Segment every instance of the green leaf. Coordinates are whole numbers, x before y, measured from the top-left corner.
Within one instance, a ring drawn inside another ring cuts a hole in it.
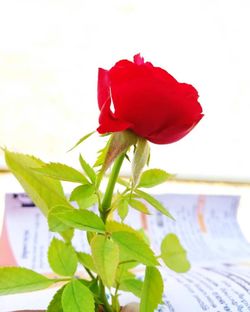
[[[80,163],[84,171],[90,179],[93,184],[95,183],[96,179],[96,174],[93,168],[85,161],[81,155],[80,154],[79,159]]]
[[[137,200],[130,197],[129,200],[129,205],[133,208],[145,214],[150,214],[150,213],[146,205],[140,201]]]
[[[55,238],[54,237],[50,244],[50,246],[48,252],[48,260],[51,267],[54,272],[60,275],[65,276],[73,276],[76,270],[77,266],[78,259],[75,251],[73,247],[69,244],[67,244],[62,241]]]
[[[115,242],[108,238],[104,236],[100,235],[96,235],[91,241],[91,249],[93,257],[95,267],[103,282],[107,287],[113,286],[115,279],[116,271],[118,266],[119,260],[119,247]]]
[[[119,245],[120,251],[123,258],[129,258],[129,259],[138,261],[146,265],[149,265],[154,266],[159,264],[153,252],[141,237],[139,237],[137,233],[136,235],[135,233],[122,231],[123,232],[113,232],[112,235],[113,240]]]
[[[90,281],[90,280],[77,279],[79,280],[79,281],[91,291],[94,296],[95,300],[95,304],[102,304],[101,299],[100,297],[99,299],[99,293],[100,295],[99,290],[98,280],[97,278]]]
[[[91,196],[80,199],[79,199],[77,203],[78,203],[80,209],[86,209],[92,207],[98,202],[98,198],[96,194],[95,194],[91,195]]]
[[[137,195],[148,202],[149,204],[166,216],[174,220],[175,220],[168,210],[155,198],[147,193],[144,192],[140,190],[137,189],[134,191],[136,195]]]
[[[190,264],[188,260],[187,261],[186,253],[185,249],[182,247],[178,238],[176,235],[171,233],[166,236],[163,240],[161,246],[161,257],[166,265],[172,270],[176,272],[181,273],[187,272],[190,268]]]
[[[139,265],[140,263],[134,260],[130,260],[122,262],[119,263],[119,267],[117,268],[124,268],[124,270],[129,270],[133,269]],[[128,271],[128,273],[131,273],[131,271]],[[133,272],[132,275],[134,275]]]
[[[87,232],[86,234],[89,245],[90,245],[91,240],[95,237],[96,233],[95,233],[91,231],[92,232]]]
[[[164,289],[163,282],[161,275],[158,269],[154,267],[149,267],[146,268],[146,270],[145,277],[142,290],[141,297],[140,308],[140,312],[154,312],[158,305],[159,304],[160,304],[162,300],[163,290]]]
[[[145,231],[144,228],[142,228],[138,230],[138,232],[141,236],[144,241],[149,245],[150,245],[150,240]]]
[[[74,236],[74,229],[72,228],[68,228],[70,229],[67,229],[63,231],[59,231],[59,233],[62,237],[66,243],[71,243],[71,241]]]
[[[128,205],[128,201],[124,198],[121,198],[116,205],[117,210],[118,214],[122,221],[125,219],[128,213],[129,209]]]
[[[138,187],[149,188],[153,187],[165,182],[171,178],[172,176],[172,175],[163,170],[159,169],[150,169],[145,171],[144,171],[141,176],[138,186]]]
[[[56,206],[51,209],[47,217],[47,219],[50,231],[59,233],[64,239],[67,242],[71,242],[72,239],[74,235],[74,229],[63,223],[59,220],[54,212],[58,211],[61,213],[66,210],[67,211],[75,209],[73,207],[69,205],[70,206]]]
[[[85,176],[82,173],[75,169],[71,167],[64,164],[58,163],[47,163],[49,164],[45,164],[40,168],[34,168],[34,171],[48,177],[59,180],[73,182],[77,183],[88,184],[89,183]]]
[[[72,280],[71,282],[67,284],[63,292],[62,297],[62,301],[63,311],[66,312],[94,312],[95,310],[94,299],[92,292],[84,285],[79,281],[77,280]]]
[[[117,178],[117,183],[126,187],[129,188],[129,181],[126,180],[120,177]]]
[[[53,207],[52,208],[48,215],[48,220],[49,230],[53,232],[55,232],[62,233],[60,232],[68,231],[71,227],[62,222],[57,216],[59,213],[59,215],[63,213],[64,212],[66,212],[76,209],[71,206],[68,206],[58,205]],[[70,234],[70,238],[72,238],[71,236]]]
[[[145,232],[144,234],[143,229],[136,230],[128,225],[124,223],[120,223],[116,221],[107,221],[106,224],[106,230],[108,233],[123,232],[128,232],[132,233],[138,237],[138,239],[143,239],[144,243],[145,241],[147,245],[150,245],[149,239],[147,238]],[[132,266],[130,263],[129,267],[133,267],[136,266],[132,264]]]
[[[142,291],[143,286],[143,282],[137,279],[133,278],[129,279],[125,279],[121,281],[119,285],[119,289],[125,291],[133,293],[136,296],[140,298]],[[158,286],[157,284],[157,286],[156,289]]]
[[[132,272],[128,271],[130,268],[128,268],[127,263],[125,264],[119,264],[117,269],[116,274],[115,280],[120,286],[121,281],[125,280],[126,279],[134,279],[135,277],[135,276]]]
[[[94,272],[96,272],[96,269],[94,264],[93,259],[91,255],[83,252],[79,252],[77,253],[78,259],[78,261],[85,267],[90,270]]]
[[[139,234],[138,231],[128,225],[124,223],[120,223],[116,221],[107,221],[106,224],[106,231],[110,233],[121,232],[128,232],[132,233],[138,237],[139,238],[141,238],[140,232]]]
[[[98,199],[96,194],[95,193],[95,189],[94,185],[90,184],[85,184],[87,185],[81,185],[75,188],[71,194],[70,199],[70,201],[76,201],[81,209],[85,209],[88,208],[96,203]]]
[[[80,199],[85,197],[89,197],[95,193],[95,189],[94,185],[90,184],[85,184],[87,185],[81,185],[75,188],[72,192],[70,197],[70,201],[76,201],[80,200]]]
[[[53,298],[49,304],[49,306],[47,308],[46,312],[63,312],[62,304],[61,302],[62,294],[64,290],[65,286],[63,286],[57,291],[53,297]]]
[[[144,167],[146,165],[149,155],[150,151],[150,147],[148,142],[146,139],[142,138],[138,138],[137,146],[136,149],[132,163],[132,178],[133,188],[135,188],[136,187],[138,183]]]
[[[20,293],[28,292],[47,288],[56,282],[55,280],[51,280],[40,274],[28,269],[19,267],[4,267],[0,269],[0,295],[4,295]]]
[[[93,134],[96,132],[94,131],[92,132],[91,132],[84,136],[80,139],[78,141],[72,148],[68,150],[68,152],[72,151],[74,149],[79,145]]]
[[[101,218],[91,211],[85,210],[72,209],[72,210],[68,209],[68,210],[62,208],[60,211],[60,207],[55,207],[57,208],[52,210],[49,216],[50,221],[51,217],[60,222],[71,228],[79,229],[80,230],[96,232],[100,233],[104,233],[105,231],[105,227],[103,222]]]
[[[64,195],[62,187],[60,182],[50,178],[41,175],[35,172],[32,168],[38,168],[46,164],[34,157],[22,154],[9,152],[9,151],[5,149],[5,155],[6,163],[11,171],[15,176],[31,199],[41,210],[46,216],[49,210],[56,205],[70,205]]]

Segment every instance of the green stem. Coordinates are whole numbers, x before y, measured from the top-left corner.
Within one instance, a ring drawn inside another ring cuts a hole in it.
[[[102,283],[101,279],[99,279],[100,291],[100,296],[103,304],[105,308],[105,312],[112,312],[112,309],[109,303],[108,302],[106,295],[105,288],[104,284]]]
[[[107,218],[110,208],[112,200],[112,197],[115,185],[121,168],[123,161],[125,157],[125,152],[118,157],[117,158],[114,163],[110,176],[106,190],[104,196],[102,203],[101,212],[103,221],[105,222]]]
[[[123,153],[115,160],[109,179],[108,184],[105,191],[102,203],[99,202],[99,210],[101,214],[102,219],[106,224],[106,220],[110,211],[111,204],[114,190],[117,179],[124,159],[125,157],[125,153]],[[100,296],[104,306],[105,310],[105,312],[113,312],[112,308],[109,303],[106,296],[105,287],[101,279],[99,277]],[[100,176],[97,185],[99,187],[102,176],[101,174]]]
[[[92,273],[88,268],[84,266],[85,269],[88,274],[91,278],[92,280],[96,278],[95,277]]]

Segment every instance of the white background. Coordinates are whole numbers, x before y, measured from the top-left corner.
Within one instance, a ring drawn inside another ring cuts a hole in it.
[[[180,81],[191,83],[198,89],[205,116],[198,126],[185,138],[177,143],[164,146],[152,146],[152,166],[162,167],[182,177],[217,180],[231,180],[250,181],[249,161],[250,157],[249,141],[250,125],[249,121],[250,105],[250,65],[249,56],[250,2],[246,0],[157,0],[153,1],[111,0],[1,0],[0,8],[0,144],[25,153],[32,153],[46,159],[72,161],[79,151],[72,155],[66,154],[66,150],[81,136],[97,127],[98,111],[96,97],[97,67],[110,68],[117,60],[125,58],[132,60],[133,55],[139,52],[155,65],[163,67]],[[89,159],[93,159],[96,145],[92,143],[80,150],[87,152]]]

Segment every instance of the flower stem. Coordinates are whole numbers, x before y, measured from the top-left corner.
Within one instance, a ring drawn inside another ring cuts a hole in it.
[[[102,203],[101,212],[102,218],[104,222],[106,221],[110,208],[112,200],[112,197],[115,185],[121,168],[123,161],[125,157],[125,152],[118,157],[117,158],[114,163],[110,176],[106,190],[104,196]]]
[[[124,159],[125,157],[125,152],[124,152],[115,160],[109,179],[104,195],[101,205],[99,201],[99,209],[103,222],[106,223],[106,220],[110,211],[110,208],[112,200],[114,190],[117,179]],[[105,310],[105,312],[112,312],[113,310],[110,305],[108,301],[106,296],[105,287],[101,279],[99,277],[100,296],[104,306]],[[99,186],[100,182],[99,181],[98,186]],[[100,181],[101,179],[98,180]]]
[[[95,277],[92,273],[88,268],[84,266],[85,269],[88,274],[93,281],[95,278]]]
[[[105,287],[102,281],[100,280],[102,279],[99,279],[100,291],[100,296],[103,304],[105,308],[105,312],[112,312],[112,308],[111,308],[110,304],[109,304],[106,296]]]

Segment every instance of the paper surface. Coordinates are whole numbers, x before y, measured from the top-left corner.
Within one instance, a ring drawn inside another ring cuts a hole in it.
[[[153,215],[147,216],[143,215],[134,210],[129,213],[126,222],[136,228],[143,228],[151,239],[152,247],[159,255],[160,241],[168,233],[176,233],[184,247],[188,252],[188,257],[192,265],[192,269],[187,274],[176,274],[163,266],[161,270],[164,277],[165,285],[164,305],[160,306],[158,311],[174,312],[227,311],[250,311],[250,247],[241,232],[236,219],[238,206],[240,198],[236,196],[166,194],[156,196],[169,210],[176,220],[172,220],[151,209]],[[54,234],[49,233],[46,220],[25,194],[7,194],[6,199],[5,215],[2,235],[0,241],[0,265],[20,265],[48,275],[52,275],[47,262],[47,251],[49,243]],[[56,289],[52,288],[47,290],[32,293],[32,300],[28,300],[31,294],[13,295],[0,297],[0,311],[4,312],[26,308],[46,308]],[[77,231],[73,243],[78,250],[89,251],[84,234]],[[139,269],[138,276],[143,273]],[[122,300],[126,301],[127,295]],[[133,297],[129,301],[137,299]]]

